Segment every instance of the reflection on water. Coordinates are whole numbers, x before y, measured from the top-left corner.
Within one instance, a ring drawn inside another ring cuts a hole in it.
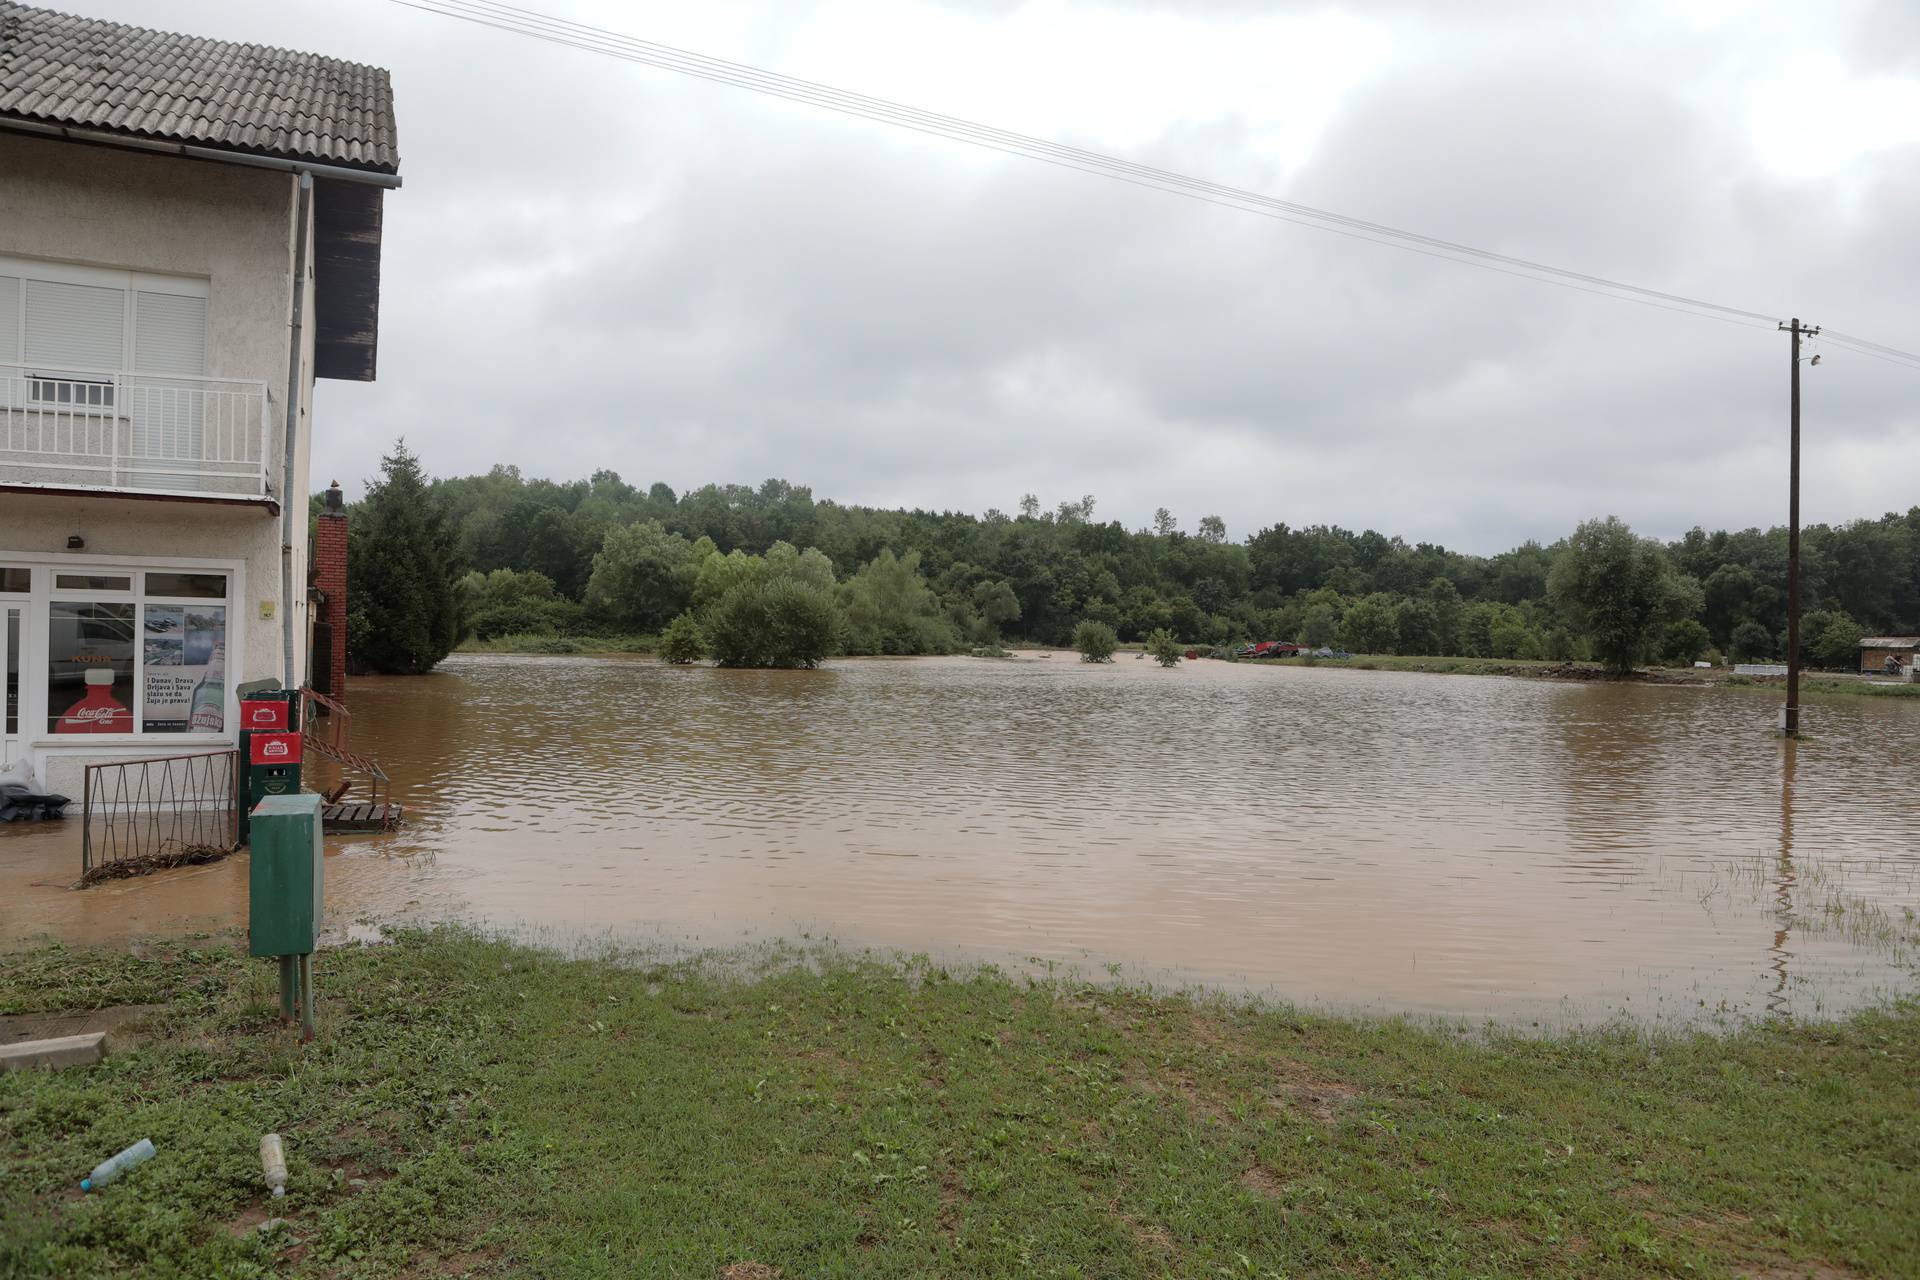
[[[953,658],[835,663],[817,672],[724,672],[613,658],[459,658],[428,677],[354,682],[354,744],[383,760],[412,819],[400,834],[338,843],[327,887],[334,912],[409,913],[713,941],[798,932],[966,956],[1122,963],[1136,973],[1232,984],[1333,1004],[1561,1020],[1610,1014],[1683,1019],[1705,1010],[1835,1012],[1904,980],[1892,958],[1847,936],[1791,931],[1794,848],[1848,874],[1848,887],[1888,904],[1911,903],[1920,871],[1920,808],[1908,793],[1861,780],[1909,775],[1920,752],[1920,708],[1853,698],[1820,703],[1797,750],[1770,735],[1771,701],[1728,692],[1193,662],[1168,671],[1128,658],[1096,668],[1059,656],[1007,662]],[[0,939],[48,931],[96,937],[235,915],[245,896],[239,863],[92,896],[39,891]],[[0,839],[0,891],[21,883],[19,866],[53,867],[47,844]],[[1762,890],[1742,895],[1719,884],[1731,864],[1762,868]]]
[[[1798,744],[1796,740],[1782,740],[1779,840],[1775,885],[1775,928],[1770,965],[1778,980],[1767,996],[1768,1011],[1778,1016],[1790,1012],[1788,992],[1790,949],[1794,909],[1793,892],[1797,879],[1793,858],[1793,787],[1796,768]]]

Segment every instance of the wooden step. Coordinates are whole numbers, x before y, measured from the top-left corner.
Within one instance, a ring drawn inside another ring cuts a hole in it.
[[[323,831],[375,831],[392,829],[398,826],[403,816],[403,807],[398,804],[375,804],[346,802],[325,805],[322,810]]]

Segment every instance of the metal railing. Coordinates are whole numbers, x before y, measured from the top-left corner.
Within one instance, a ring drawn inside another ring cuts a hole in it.
[[[61,368],[0,362],[0,483],[37,484],[53,487],[165,492],[198,496],[268,497],[269,425],[267,386],[264,381],[136,372]]]
[[[304,745],[312,754],[330,760],[341,767],[342,776],[336,789],[323,794],[329,804],[340,803],[352,788],[354,780],[348,771],[360,774],[368,789],[368,803],[383,813],[391,825],[391,780],[377,760],[352,751],[349,746],[351,717],[347,709],[337,701],[308,687],[300,689],[302,703],[300,720]]]
[[[240,759],[238,750],[229,749],[86,765],[83,777],[83,881],[108,868],[166,865],[209,851],[228,852],[238,846]]]

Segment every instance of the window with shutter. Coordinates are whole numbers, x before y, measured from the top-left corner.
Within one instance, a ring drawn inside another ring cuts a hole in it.
[[[22,287],[20,277],[0,274],[0,411],[23,406],[26,402],[26,387],[24,370],[11,363],[20,360]],[[0,417],[0,447],[8,447],[11,417]]]
[[[164,374],[200,375],[205,372],[206,297],[136,289],[134,296],[134,372],[145,375]],[[133,388],[133,402],[129,407],[136,451],[147,458],[195,459],[201,455],[201,428],[205,410],[203,388],[192,381],[145,377]]]
[[[21,282],[19,278],[0,274],[0,363],[15,361],[20,358],[20,328]]]
[[[196,448],[205,392],[185,379],[206,373],[207,289],[204,281],[0,257],[0,367],[0,404],[27,405],[133,419],[135,434],[167,456],[189,456]],[[129,368],[134,374],[182,375],[181,381],[136,380],[130,388],[112,375]]]
[[[113,371],[124,367],[125,291],[107,287],[31,279],[26,282],[25,333],[25,356],[27,363],[45,367],[48,372]]]

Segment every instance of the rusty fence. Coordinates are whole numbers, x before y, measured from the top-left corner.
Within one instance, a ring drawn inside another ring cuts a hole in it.
[[[213,851],[227,853],[238,846],[240,759],[238,750],[226,749],[162,757],[87,765],[83,782],[83,878],[123,864],[129,869]]]
[[[309,687],[300,690],[303,705],[301,719],[303,741],[308,753],[308,770],[312,769],[316,758],[326,759],[337,766],[338,780],[333,787],[315,786],[310,775],[307,789],[320,791],[329,805],[341,803],[352,790],[357,778],[367,789],[366,804],[387,817],[388,826],[392,826],[391,780],[377,761],[350,748],[351,714],[341,703]]]

